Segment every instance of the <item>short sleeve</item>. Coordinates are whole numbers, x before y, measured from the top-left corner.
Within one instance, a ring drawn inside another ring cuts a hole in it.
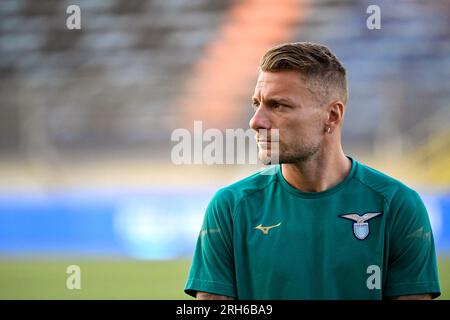
[[[185,293],[195,297],[196,292],[200,291],[220,295],[237,298],[235,279],[233,251],[233,222],[232,218],[233,208],[231,199],[227,192],[222,191],[218,191],[207,207],[202,227],[197,242],[191,266],[185,288]]]
[[[440,296],[440,291],[434,242],[432,230],[427,211],[422,201],[417,193],[410,189],[398,191],[392,201],[389,209],[392,218],[390,222],[388,266],[387,271],[384,297],[389,297],[418,294],[431,294],[434,298]]]

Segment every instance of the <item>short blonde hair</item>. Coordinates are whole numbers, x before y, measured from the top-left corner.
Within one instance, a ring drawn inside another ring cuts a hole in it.
[[[286,70],[294,70],[299,72],[302,78],[306,83],[308,88],[318,99],[322,103],[326,103],[335,98],[339,99],[345,104],[348,99],[348,92],[346,74],[346,70],[335,55],[324,45],[308,42],[284,43],[273,47],[266,52],[262,58],[260,64],[260,70],[266,72],[274,72]]]

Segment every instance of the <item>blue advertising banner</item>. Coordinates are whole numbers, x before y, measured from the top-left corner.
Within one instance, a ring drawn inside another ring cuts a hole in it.
[[[208,189],[182,190],[167,190],[117,191],[91,191],[38,194],[0,194],[0,257],[18,257],[22,256],[39,258],[43,257],[88,256],[103,258],[126,257],[140,259],[169,259],[192,255],[200,229],[206,207],[215,190]],[[434,195],[421,194],[428,210],[433,229],[437,250],[441,253],[450,251],[450,194]]]

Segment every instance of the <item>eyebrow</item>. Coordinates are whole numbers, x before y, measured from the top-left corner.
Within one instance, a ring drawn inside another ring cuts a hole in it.
[[[286,98],[275,98],[277,97],[268,99],[268,102],[273,103],[273,102],[277,102],[279,103],[292,105],[293,103],[290,99]]]
[[[292,105],[294,104],[290,99],[286,98],[281,98],[275,97],[267,100],[268,103],[279,103]],[[256,97],[252,97],[252,101],[258,101],[260,100]]]

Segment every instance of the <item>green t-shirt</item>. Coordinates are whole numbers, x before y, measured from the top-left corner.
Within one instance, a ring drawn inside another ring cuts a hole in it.
[[[313,193],[303,192],[291,186],[284,178],[279,164],[272,175],[257,173],[218,191],[208,206],[197,244],[185,290],[187,294],[195,296],[196,290],[241,299],[381,299],[392,296],[429,293],[436,297],[440,295],[434,240],[427,212],[418,194],[403,184],[350,158],[352,162],[351,173],[340,183],[327,191]]]

